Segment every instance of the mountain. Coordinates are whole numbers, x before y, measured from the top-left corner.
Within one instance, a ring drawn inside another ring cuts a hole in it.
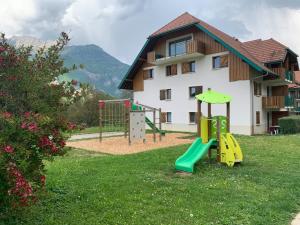
[[[120,93],[118,86],[125,73],[126,73],[129,67],[128,65],[121,62],[117,59],[105,52],[103,49],[96,45],[90,44],[92,45],[86,45],[70,46],[66,47],[62,53],[62,58],[64,59],[66,67],[70,67],[75,64],[76,65],[82,64],[84,65],[83,69],[78,69],[69,73],[64,75],[61,79],[65,80],[69,80],[74,79],[80,82],[88,83],[95,87],[97,90],[101,90],[114,96],[118,96]]]
[[[96,45],[91,44],[89,45],[79,45],[67,46],[63,51],[61,56],[64,60],[66,67],[72,67],[74,64],[78,66],[78,65],[82,64],[84,68],[80,68],[71,72],[67,74],[62,75],[58,80],[67,80],[69,81],[73,79],[83,83],[89,83],[93,87],[104,92],[113,96],[118,96],[122,93],[118,90],[118,86],[125,73],[126,73],[129,67],[127,64],[123,63],[114,57],[104,51],[103,49]],[[55,43],[55,41],[47,40],[49,41],[44,41],[33,37],[25,36],[15,36],[9,39],[10,43],[18,47],[23,45],[28,46],[32,45],[34,50],[36,50],[44,46],[49,47]]]

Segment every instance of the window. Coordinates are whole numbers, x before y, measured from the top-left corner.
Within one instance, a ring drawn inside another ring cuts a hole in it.
[[[178,75],[177,74],[177,64],[172,64],[174,65],[170,65],[166,66],[166,76]]]
[[[172,113],[171,112],[167,112],[166,115],[166,121],[167,123],[171,123],[172,121]]]
[[[223,56],[219,56],[213,57],[213,68],[216,69],[227,67],[228,67],[228,55],[221,55]]]
[[[189,123],[196,123],[196,113],[194,112],[189,112]]]
[[[256,111],[256,125],[260,125],[260,111]]]
[[[193,98],[197,95],[202,93],[202,86],[191,86],[193,87],[189,87],[189,97],[192,98]]]
[[[254,95],[257,96],[261,96],[262,92],[262,88],[261,83],[254,82]]]
[[[153,69],[147,69],[149,70],[144,70],[144,80],[151,79],[153,79]]]
[[[160,90],[160,100],[171,100],[171,89],[163,89],[165,90]]]
[[[169,45],[169,56],[175,56],[183,54],[186,54],[187,47],[187,43],[193,38],[190,36],[185,38],[184,38],[174,41],[170,42]]]
[[[182,70],[182,74],[193,72],[195,72],[195,61],[190,61],[192,62],[188,62],[182,63],[182,68],[181,66]]]

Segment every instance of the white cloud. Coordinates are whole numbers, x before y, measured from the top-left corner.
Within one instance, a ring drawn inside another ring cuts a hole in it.
[[[230,1],[216,0],[190,0],[186,1],[176,0],[64,0],[0,0],[0,31],[5,32],[8,36],[17,35],[30,35],[45,39],[52,39],[58,36],[61,31],[69,32],[73,44],[86,44],[93,43],[98,45],[111,54],[128,63],[132,62],[148,36],[153,32],[182,13],[187,11],[215,26],[231,35],[243,40],[272,37],[282,42],[300,54],[300,0],[251,0],[234,0]]]

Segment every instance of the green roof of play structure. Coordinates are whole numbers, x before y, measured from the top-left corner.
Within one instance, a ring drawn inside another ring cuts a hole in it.
[[[204,102],[212,104],[223,104],[231,101],[232,99],[232,97],[231,96],[216,92],[217,91],[208,90],[203,93],[195,96],[196,98],[197,99]]]

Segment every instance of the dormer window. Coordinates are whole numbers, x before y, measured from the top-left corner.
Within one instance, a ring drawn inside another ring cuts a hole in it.
[[[183,38],[170,42],[169,43],[169,56],[175,56],[179,55],[186,54],[187,50],[187,43],[192,40],[192,37],[190,36]]]

